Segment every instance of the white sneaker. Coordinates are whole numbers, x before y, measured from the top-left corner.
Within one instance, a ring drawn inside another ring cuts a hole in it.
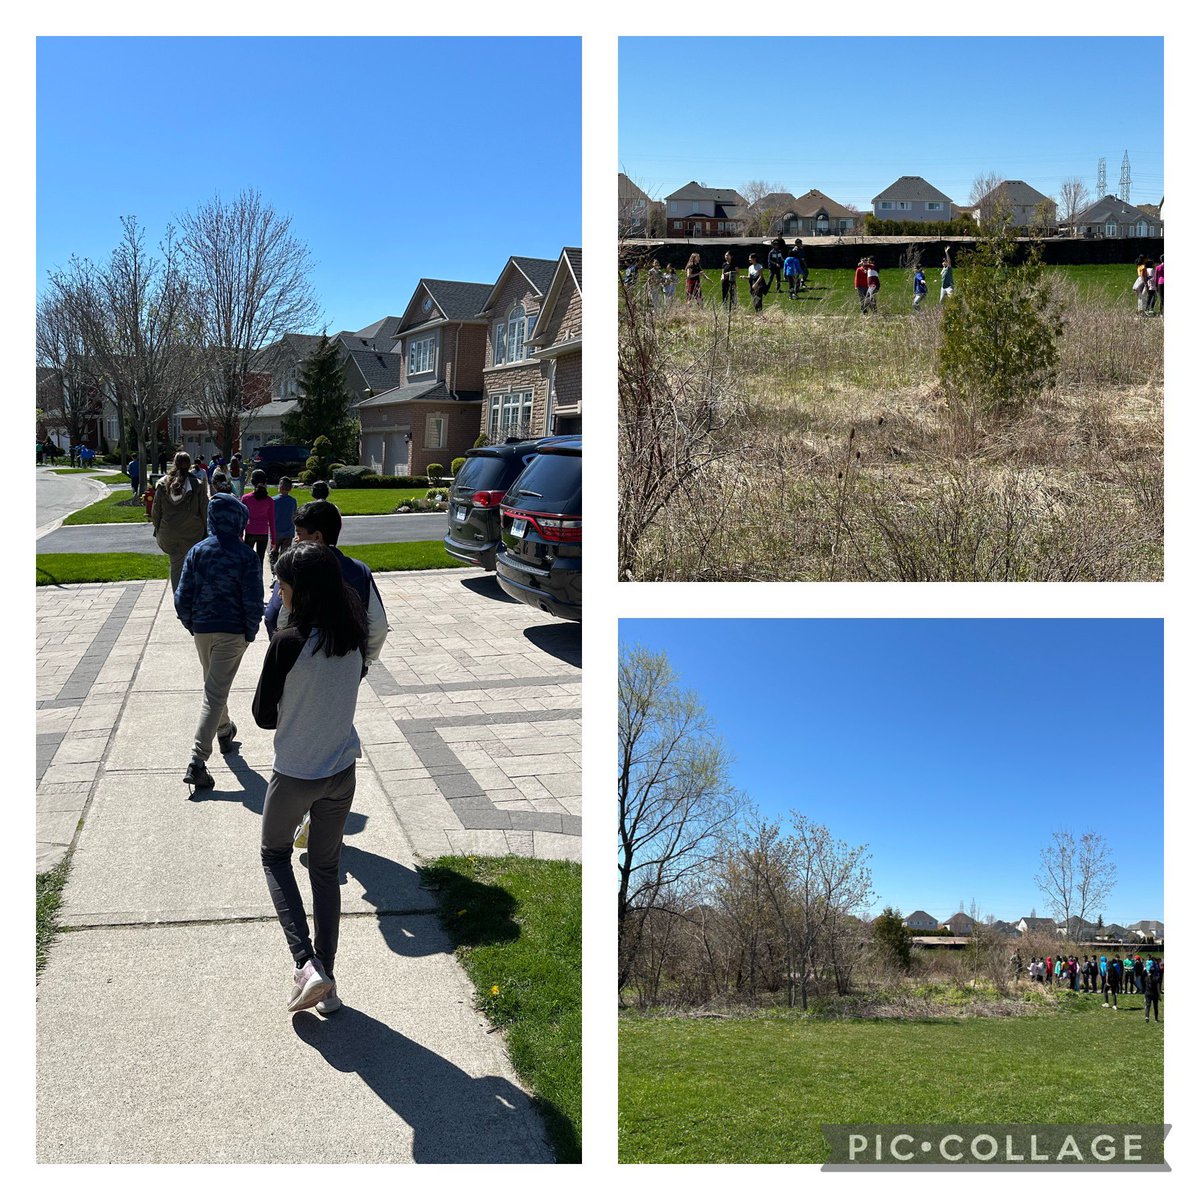
[[[298,1012],[315,1006],[334,986],[333,982],[326,974],[319,960],[314,957],[294,972],[294,987],[287,1007],[289,1012]]]
[[[301,823],[297,828],[295,832],[293,845],[295,849],[301,850],[307,848],[308,844],[310,827],[310,815],[306,813]]]
[[[317,1003],[316,1008],[317,1012],[323,1015],[327,1015],[337,1011],[342,1007],[342,1003],[337,994],[336,985],[335,983],[322,999]]]

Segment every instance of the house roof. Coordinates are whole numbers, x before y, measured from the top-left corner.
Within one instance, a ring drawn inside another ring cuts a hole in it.
[[[1081,225],[1099,224],[1111,216],[1121,223],[1134,223],[1138,220],[1147,220],[1147,214],[1112,195],[1106,195],[1084,210],[1076,220],[1076,224]]]
[[[747,205],[747,213],[765,210],[789,210],[795,207],[796,199],[788,192],[772,192]]]
[[[366,349],[357,348],[348,350],[348,356],[373,392],[381,392],[398,386],[403,375],[402,368],[403,360],[401,355],[389,352],[385,353]]]
[[[881,200],[889,200],[898,199],[918,201],[939,201],[951,203],[951,199],[920,176],[902,176],[872,200],[873,204]]]
[[[936,926],[939,922],[930,914],[922,910],[916,910],[905,918],[905,924],[912,924],[916,919],[926,923],[931,923]]]
[[[736,190],[723,188],[710,188],[702,186],[693,180],[669,195],[664,199],[669,200],[698,199],[709,200],[722,204],[744,207],[747,202]]]
[[[551,335],[550,324],[563,287],[573,287],[578,291],[582,291],[577,278],[581,270],[581,250],[577,248],[564,248],[559,258],[553,280],[546,294],[545,301],[542,305],[529,340],[535,346],[539,347]],[[571,263],[574,255],[575,262]]]
[[[1002,182],[988,192],[980,201],[980,205],[996,200],[1002,200],[1013,206],[1036,206],[1051,199],[1038,191],[1022,180],[1007,180]]]
[[[544,296],[551,285],[558,265],[558,259],[553,260],[511,256],[494,283],[489,289],[486,298],[474,315],[482,316],[486,314],[503,287],[510,270],[516,270],[527,280],[540,297]]]
[[[816,189],[811,189],[803,195],[796,197],[794,207],[798,216],[807,217],[815,215],[819,210],[824,209],[830,217],[845,218],[856,216],[847,208],[839,204]]]
[[[478,403],[481,398],[480,393],[459,391],[456,398],[445,385],[441,379],[422,383],[399,386],[363,401],[355,407],[358,410],[378,408],[420,400],[436,400],[451,403]]]
[[[1057,928],[1057,922],[1052,918],[1028,916],[1020,919],[1017,923],[1019,925],[1023,920],[1028,930],[1039,931],[1055,931]]]
[[[562,254],[566,257],[578,287],[582,292],[582,255],[581,248],[575,247],[565,247]]]
[[[966,913],[959,911],[946,920],[943,924],[954,932],[968,931],[974,927],[975,923]]]
[[[280,418],[298,410],[298,399],[271,401],[254,407],[251,411],[253,419],[265,418],[269,419]]]
[[[380,340],[394,340],[400,328],[402,319],[396,316],[386,316],[353,333],[345,332],[339,335],[344,338],[349,337],[357,338],[369,343],[376,343]]]
[[[422,278],[418,284],[425,287],[444,316],[450,320],[461,320],[475,318],[491,290],[492,285],[488,284]]]
[[[622,172],[618,174],[618,200],[625,201],[640,199],[650,202],[650,197],[639,187],[629,179],[627,175]]]

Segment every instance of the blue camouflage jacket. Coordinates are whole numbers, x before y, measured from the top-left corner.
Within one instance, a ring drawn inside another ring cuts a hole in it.
[[[217,493],[209,499],[207,517],[209,536],[191,548],[185,559],[174,601],[178,617],[191,634],[217,632],[242,634],[252,642],[262,621],[263,607],[262,565],[255,551],[241,540],[248,516],[245,506],[232,495]]]

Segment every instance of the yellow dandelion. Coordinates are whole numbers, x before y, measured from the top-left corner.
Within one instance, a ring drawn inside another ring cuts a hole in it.
[[[460,917],[466,914],[467,910],[465,908],[457,911],[456,915]]]
[[[494,996],[498,996],[500,993],[500,989],[498,985],[493,985],[491,989],[491,994]]]

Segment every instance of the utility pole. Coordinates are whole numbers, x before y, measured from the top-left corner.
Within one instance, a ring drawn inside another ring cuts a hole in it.
[[[1101,157],[1098,162],[1097,185],[1096,184],[1097,195],[1097,199],[1103,198],[1107,193],[1106,157]]]
[[[1122,162],[1119,186],[1119,197],[1126,204],[1130,204],[1131,178],[1131,172],[1128,152],[1126,149]]]

